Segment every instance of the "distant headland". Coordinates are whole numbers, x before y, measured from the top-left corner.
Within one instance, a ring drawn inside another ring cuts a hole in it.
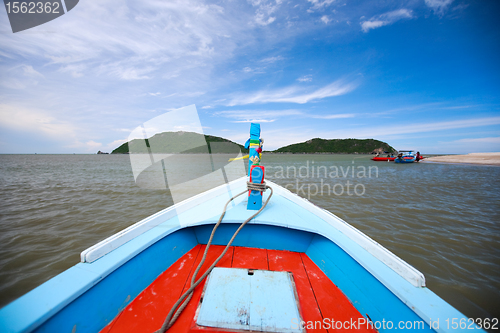
[[[190,132],[178,131],[180,132],[165,132],[157,134],[148,139],[135,139],[125,143],[112,151],[111,154],[128,154],[131,150],[135,153],[148,153],[153,146],[153,153],[207,153],[207,145],[200,145],[206,140],[211,153],[233,153],[235,149],[240,149],[243,154],[248,153],[248,150],[242,145],[221,137]],[[273,151],[266,151],[272,153],[313,154],[321,153],[328,154],[357,154],[396,153],[396,150],[387,143],[373,139],[327,139],[315,138],[304,142],[294,144],[279,148]]]
[[[382,154],[385,152],[396,153],[396,150],[387,143],[373,139],[329,139],[314,138],[305,142],[284,146],[272,152],[277,153],[288,153],[311,154],[323,153],[344,154],[374,154],[378,153]]]
[[[176,132],[167,132],[159,133],[147,139],[135,139],[125,143],[112,151],[111,154],[127,154],[131,151],[135,153],[149,153],[150,151],[154,153],[166,153],[170,154],[177,153],[232,153],[236,150],[245,153],[249,152],[244,146],[227,139],[215,136],[199,134],[194,132],[180,131]],[[206,143],[208,144],[208,149]]]

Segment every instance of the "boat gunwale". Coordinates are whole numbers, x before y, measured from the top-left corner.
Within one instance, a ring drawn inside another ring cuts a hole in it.
[[[334,214],[318,206],[283,187],[268,180],[267,184],[273,187],[275,193],[314,214],[346,236],[376,258],[382,262],[415,287],[425,287],[425,277],[422,273],[371,238]],[[148,217],[90,247],[81,253],[81,263],[90,263],[98,259],[138,236],[190,209],[227,192],[228,187],[239,187],[245,185],[247,177],[245,176],[228,183],[222,185],[182,201]],[[372,274],[377,275],[364,261],[357,257],[349,247],[338,244],[335,238],[328,231],[301,225],[301,227],[258,221],[258,217],[250,222],[257,222],[261,224],[275,225],[319,234],[329,239],[341,247],[344,251],[350,255]],[[184,225],[180,224],[167,230],[162,234],[165,236],[182,228],[204,224],[210,224],[214,222],[206,219],[202,221]]]

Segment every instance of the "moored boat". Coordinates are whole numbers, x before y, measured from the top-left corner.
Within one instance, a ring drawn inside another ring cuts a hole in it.
[[[371,159],[371,160],[376,161],[394,161],[396,157],[392,157],[388,156],[386,157],[380,156],[376,156]]]
[[[397,157],[395,158],[394,162],[397,163],[411,163],[415,162],[417,157],[416,156],[414,152],[415,151],[409,150],[406,151],[404,150],[400,151]]]
[[[480,328],[426,287],[424,275],[358,230],[336,216],[270,181],[264,182],[265,167],[257,165],[261,158],[250,167],[250,178],[242,177],[182,201],[155,214],[81,252],[81,262],[38,287],[0,310],[0,332],[154,332],[161,328],[169,311],[197,278],[199,282],[186,306],[169,328],[168,332],[325,332],[330,329],[369,331],[389,331],[396,329],[443,332],[463,330],[461,325],[456,330],[452,322],[466,322],[468,327]],[[212,271],[208,269],[220,257]],[[257,157],[260,152],[255,151],[251,157]],[[242,221],[249,223],[240,229]]]

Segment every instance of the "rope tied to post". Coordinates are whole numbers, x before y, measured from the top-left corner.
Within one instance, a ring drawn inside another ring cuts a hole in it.
[[[190,288],[182,295],[172,307],[165,320],[161,328],[154,333],[164,333],[173,325],[192,298],[194,290],[212,270],[224,256],[241,229],[251,220],[259,214],[267,205],[273,194],[273,189],[264,182],[260,184],[247,182],[247,190],[235,195],[226,202],[222,213],[217,223],[214,227],[206,246],[203,256],[192,277]],[[221,223],[230,202],[241,195],[250,191],[256,191],[265,192],[268,188],[272,191],[260,209],[255,213],[244,221],[235,232],[222,253],[212,264],[202,276],[196,281],[196,277],[204,263],[210,246],[212,242],[215,232]]]
[[[248,181],[247,182],[247,189],[252,191],[256,191],[265,192],[266,189],[271,187],[269,187],[267,186],[265,182],[261,183],[252,183]]]

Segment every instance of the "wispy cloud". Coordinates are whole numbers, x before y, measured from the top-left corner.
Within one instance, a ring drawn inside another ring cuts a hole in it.
[[[302,82],[311,82],[312,80],[312,75],[310,74],[308,75],[306,75],[298,78],[297,81]]]
[[[96,149],[102,147],[102,143],[96,142],[92,140],[89,141],[85,143],[90,149]]]
[[[0,104],[0,126],[7,129],[21,131],[27,133],[38,133],[47,138],[63,141],[71,141],[76,139],[76,127],[72,124],[66,121],[60,120],[53,116],[48,112],[43,110],[27,108],[5,104]]]
[[[343,129],[332,132],[326,133],[327,137],[344,138],[350,137],[363,138],[388,138],[400,135],[406,135],[414,133],[441,132],[448,130],[495,125],[500,125],[500,117],[486,117],[484,118],[477,118],[447,121],[403,124],[392,123],[389,130],[386,125]]]
[[[33,66],[24,64],[16,66],[10,68],[0,67],[0,71],[2,71],[2,80],[0,80],[0,86],[9,89],[25,89],[30,86],[34,86],[38,84],[39,81],[45,79],[45,76],[38,71],[33,68]]]
[[[268,25],[272,23],[276,20],[276,16],[272,16],[278,9],[282,1],[280,0],[249,0],[252,6],[256,7],[255,19],[255,23],[259,25],[264,26]]]
[[[453,1],[454,0],[425,0],[425,4],[432,9],[435,13],[442,16],[448,7]]]
[[[328,17],[330,16],[324,15],[323,15],[320,20],[326,24],[327,24],[332,20]]]
[[[233,98],[228,104],[230,106],[260,103],[293,103],[304,104],[312,101],[330,97],[344,95],[356,89],[359,84],[357,81],[352,81],[348,82],[344,80],[340,79],[324,87],[311,92],[305,92],[303,87],[295,86],[291,86],[274,90],[262,90],[251,94],[239,95]]]
[[[311,113],[293,109],[289,109],[287,110],[240,110],[224,111],[214,112],[213,115],[234,119],[236,119],[231,121],[236,123],[259,122],[273,122],[284,117],[288,118],[293,117],[298,118],[321,119],[329,120],[334,119],[354,118],[356,115],[351,113],[337,114],[313,114]]]
[[[237,123],[256,122],[273,122],[279,118],[284,117],[295,116],[299,116],[305,114],[301,111],[292,109],[286,110],[241,110],[221,111],[212,113],[215,116],[219,116],[229,118],[234,120],[231,121]]]
[[[476,107],[480,105],[460,105],[458,106],[442,107],[440,108],[442,109],[455,110],[462,109],[466,109]]]
[[[255,68],[248,67],[244,67],[242,70],[243,73],[250,74],[266,74],[265,67],[253,67]]]
[[[481,138],[466,138],[457,140],[449,141],[439,141],[438,144],[434,146],[423,148],[430,152],[439,153],[450,153],[448,152],[461,153],[466,154],[472,152],[500,152],[500,137],[485,137]]]
[[[268,123],[273,122],[276,120],[274,119],[269,119],[271,120],[265,119],[249,119],[245,120],[233,121],[235,123]]]
[[[322,9],[331,5],[335,0],[308,0],[312,5],[312,9],[316,10],[321,9]]]
[[[453,129],[476,127],[483,126],[496,125],[500,124],[500,117],[487,117],[485,118],[476,118],[460,120],[444,121],[440,122],[418,123],[402,126],[396,126],[391,132],[395,134],[414,133],[424,132],[439,131]]]
[[[313,115],[309,116],[312,118],[321,119],[339,119],[348,118],[352,118],[356,116],[355,114],[331,114],[327,115]]]
[[[261,62],[268,63],[273,63],[279,61],[284,60],[284,57],[280,56],[275,56],[271,57],[268,57],[261,60]]]
[[[412,11],[407,9],[400,9],[394,11],[388,12],[371,18],[370,20],[364,21],[360,23],[363,31],[367,32],[371,29],[375,29],[384,26],[392,24],[402,19],[409,19],[413,18]]]
[[[62,65],[59,69],[59,72],[66,73],[70,73],[73,78],[78,78],[84,76],[84,72],[89,68],[84,64],[70,64],[66,65]]]
[[[500,150],[500,137],[487,137],[483,138],[468,138],[456,140],[453,142],[460,143],[494,143],[499,145],[498,147]]]
[[[37,71],[30,65],[25,65],[21,67],[23,68],[24,75],[37,78],[44,78],[44,77],[41,73]]]
[[[106,152],[110,152],[120,146],[124,143],[128,141],[127,139],[118,139],[120,140],[115,140],[109,143],[104,146],[103,147],[104,151]]]

